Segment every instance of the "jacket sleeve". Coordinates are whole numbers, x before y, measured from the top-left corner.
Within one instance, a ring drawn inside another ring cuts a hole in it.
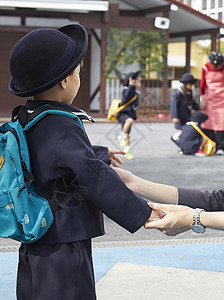
[[[125,88],[122,93],[122,104],[124,104],[130,100],[135,96],[136,89],[135,86],[133,86],[129,85],[128,88]],[[136,100],[133,102],[134,103]]]
[[[111,219],[127,230],[132,233],[136,231],[147,221],[151,214],[151,210],[147,205],[146,201],[127,188],[113,169],[95,156],[92,146],[80,126],[73,122],[65,125],[58,138],[56,153],[57,157],[57,168],[63,172],[73,172],[75,177],[77,178],[78,185],[84,187],[87,192],[86,201],[94,205]]]
[[[203,191],[191,189],[178,188],[178,204],[183,205],[189,206],[193,208],[202,208],[206,210],[207,211],[223,211],[224,209],[224,189],[216,190],[215,190],[211,192],[207,191]]]
[[[108,148],[103,146],[92,146],[93,151],[97,159],[104,161],[106,164],[110,165],[111,163],[111,162],[108,152]]]
[[[197,102],[193,100],[192,106],[194,110],[199,110],[200,107],[199,106]]]
[[[180,94],[177,90],[175,93],[175,94],[172,95],[171,102],[170,112],[171,114],[171,119],[175,118],[179,118],[178,109],[178,105]]]

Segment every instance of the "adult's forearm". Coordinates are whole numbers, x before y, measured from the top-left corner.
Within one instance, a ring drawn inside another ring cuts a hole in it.
[[[202,224],[206,227],[214,229],[224,230],[224,212],[208,212],[203,211],[200,215],[200,220]]]
[[[152,201],[161,203],[170,204],[175,204],[177,203],[177,199],[178,191],[176,187],[162,184],[159,184],[145,180],[142,179],[136,176],[137,192],[140,196],[148,199]]]

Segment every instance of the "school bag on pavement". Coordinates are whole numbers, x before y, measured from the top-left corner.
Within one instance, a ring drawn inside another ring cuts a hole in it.
[[[114,122],[116,121],[118,112],[120,111],[134,101],[137,97],[136,95],[127,102],[123,105],[119,107],[119,106],[121,102],[121,100],[114,99],[111,104],[108,112],[107,119],[108,119]]]
[[[13,114],[12,121],[3,124],[0,128],[0,237],[9,238],[26,243],[31,243],[39,239],[48,229],[53,221],[54,213],[64,198],[54,197],[49,201],[36,193],[34,183],[35,178],[32,174],[28,148],[27,144],[25,131],[30,128],[48,114],[55,114],[64,115],[75,119],[80,126],[84,129],[81,120],[73,113],[54,106],[45,105],[35,110],[32,114],[28,114],[24,106],[19,106],[14,109]]]
[[[199,133],[206,141],[203,145],[201,150],[207,154],[209,156],[211,156],[215,154],[216,144],[216,143],[203,133],[201,129],[192,121],[190,122],[191,124]]]

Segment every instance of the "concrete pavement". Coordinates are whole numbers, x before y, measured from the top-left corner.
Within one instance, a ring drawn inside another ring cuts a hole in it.
[[[199,236],[190,231],[173,238],[162,235],[159,231],[142,229],[133,235],[130,234],[107,218],[105,218],[106,232],[105,236],[94,239],[93,256],[98,300],[114,300],[120,299],[124,300],[149,299],[158,300],[162,299],[179,300],[198,299],[209,300],[222,299],[224,294],[224,263],[223,259],[224,247],[224,236],[222,231],[208,230],[206,234]],[[174,130],[172,123],[151,123],[143,124],[139,123],[134,125],[132,133],[132,143],[135,160],[131,161],[124,160],[123,167],[132,170],[135,174],[152,181],[190,188],[207,189],[211,190],[223,187],[223,168],[224,156],[205,157],[178,156],[175,145],[170,141],[170,137]],[[18,243],[0,238],[0,299],[9,300],[15,300],[15,283],[18,252]],[[120,129],[119,125],[113,124],[100,124],[86,124],[86,129],[93,144],[106,145],[113,148],[118,147],[116,137]]]
[[[117,263],[101,281],[97,283],[98,299],[105,300],[115,300],[119,299],[126,300],[142,300],[149,299],[184,300],[195,299],[202,300],[221,299],[224,292],[224,287],[220,284],[223,280],[223,274],[215,272],[197,271],[164,267],[140,265],[128,263]]]
[[[205,238],[203,239],[190,239],[146,241],[122,242],[106,242],[94,243],[93,252],[93,256],[96,284],[97,298],[100,300],[139,300],[150,299],[161,300],[165,299],[170,300],[187,300],[191,299],[208,300],[222,299],[224,294],[224,264],[223,260],[224,246],[224,238]],[[4,249],[11,252],[0,252],[0,299],[9,300],[15,300],[15,290],[16,274],[18,254],[17,251],[13,252],[17,246],[7,248],[6,245]]]

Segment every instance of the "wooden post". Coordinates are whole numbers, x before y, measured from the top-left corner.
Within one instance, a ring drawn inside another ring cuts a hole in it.
[[[168,66],[167,62],[168,52],[169,32],[169,29],[165,30],[164,29],[164,34],[165,34],[164,38],[165,56],[164,54],[163,64],[164,62],[163,75],[162,92],[162,104],[165,105],[167,104],[167,100],[168,80]],[[165,11],[163,14],[163,17],[169,18],[169,11]]]
[[[169,30],[165,30],[164,42],[165,46],[165,53],[163,63],[164,61],[163,76],[162,93],[162,104],[165,105],[167,104],[167,100],[168,80],[168,71],[167,58],[168,48],[169,34]]]
[[[101,30],[101,57],[100,76],[100,108],[99,113],[104,116],[105,114],[105,104],[106,98],[105,100],[106,92],[106,86],[105,67],[105,61],[106,53],[107,35],[107,29],[104,27],[102,27]]]
[[[185,69],[185,73],[190,73],[190,69],[191,69],[190,65],[191,51],[191,36],[186,36],[186,56]]]
[[[217,37],[216,33],[212,33],[211,36],[211,51],[216,51],[216,43]]]

